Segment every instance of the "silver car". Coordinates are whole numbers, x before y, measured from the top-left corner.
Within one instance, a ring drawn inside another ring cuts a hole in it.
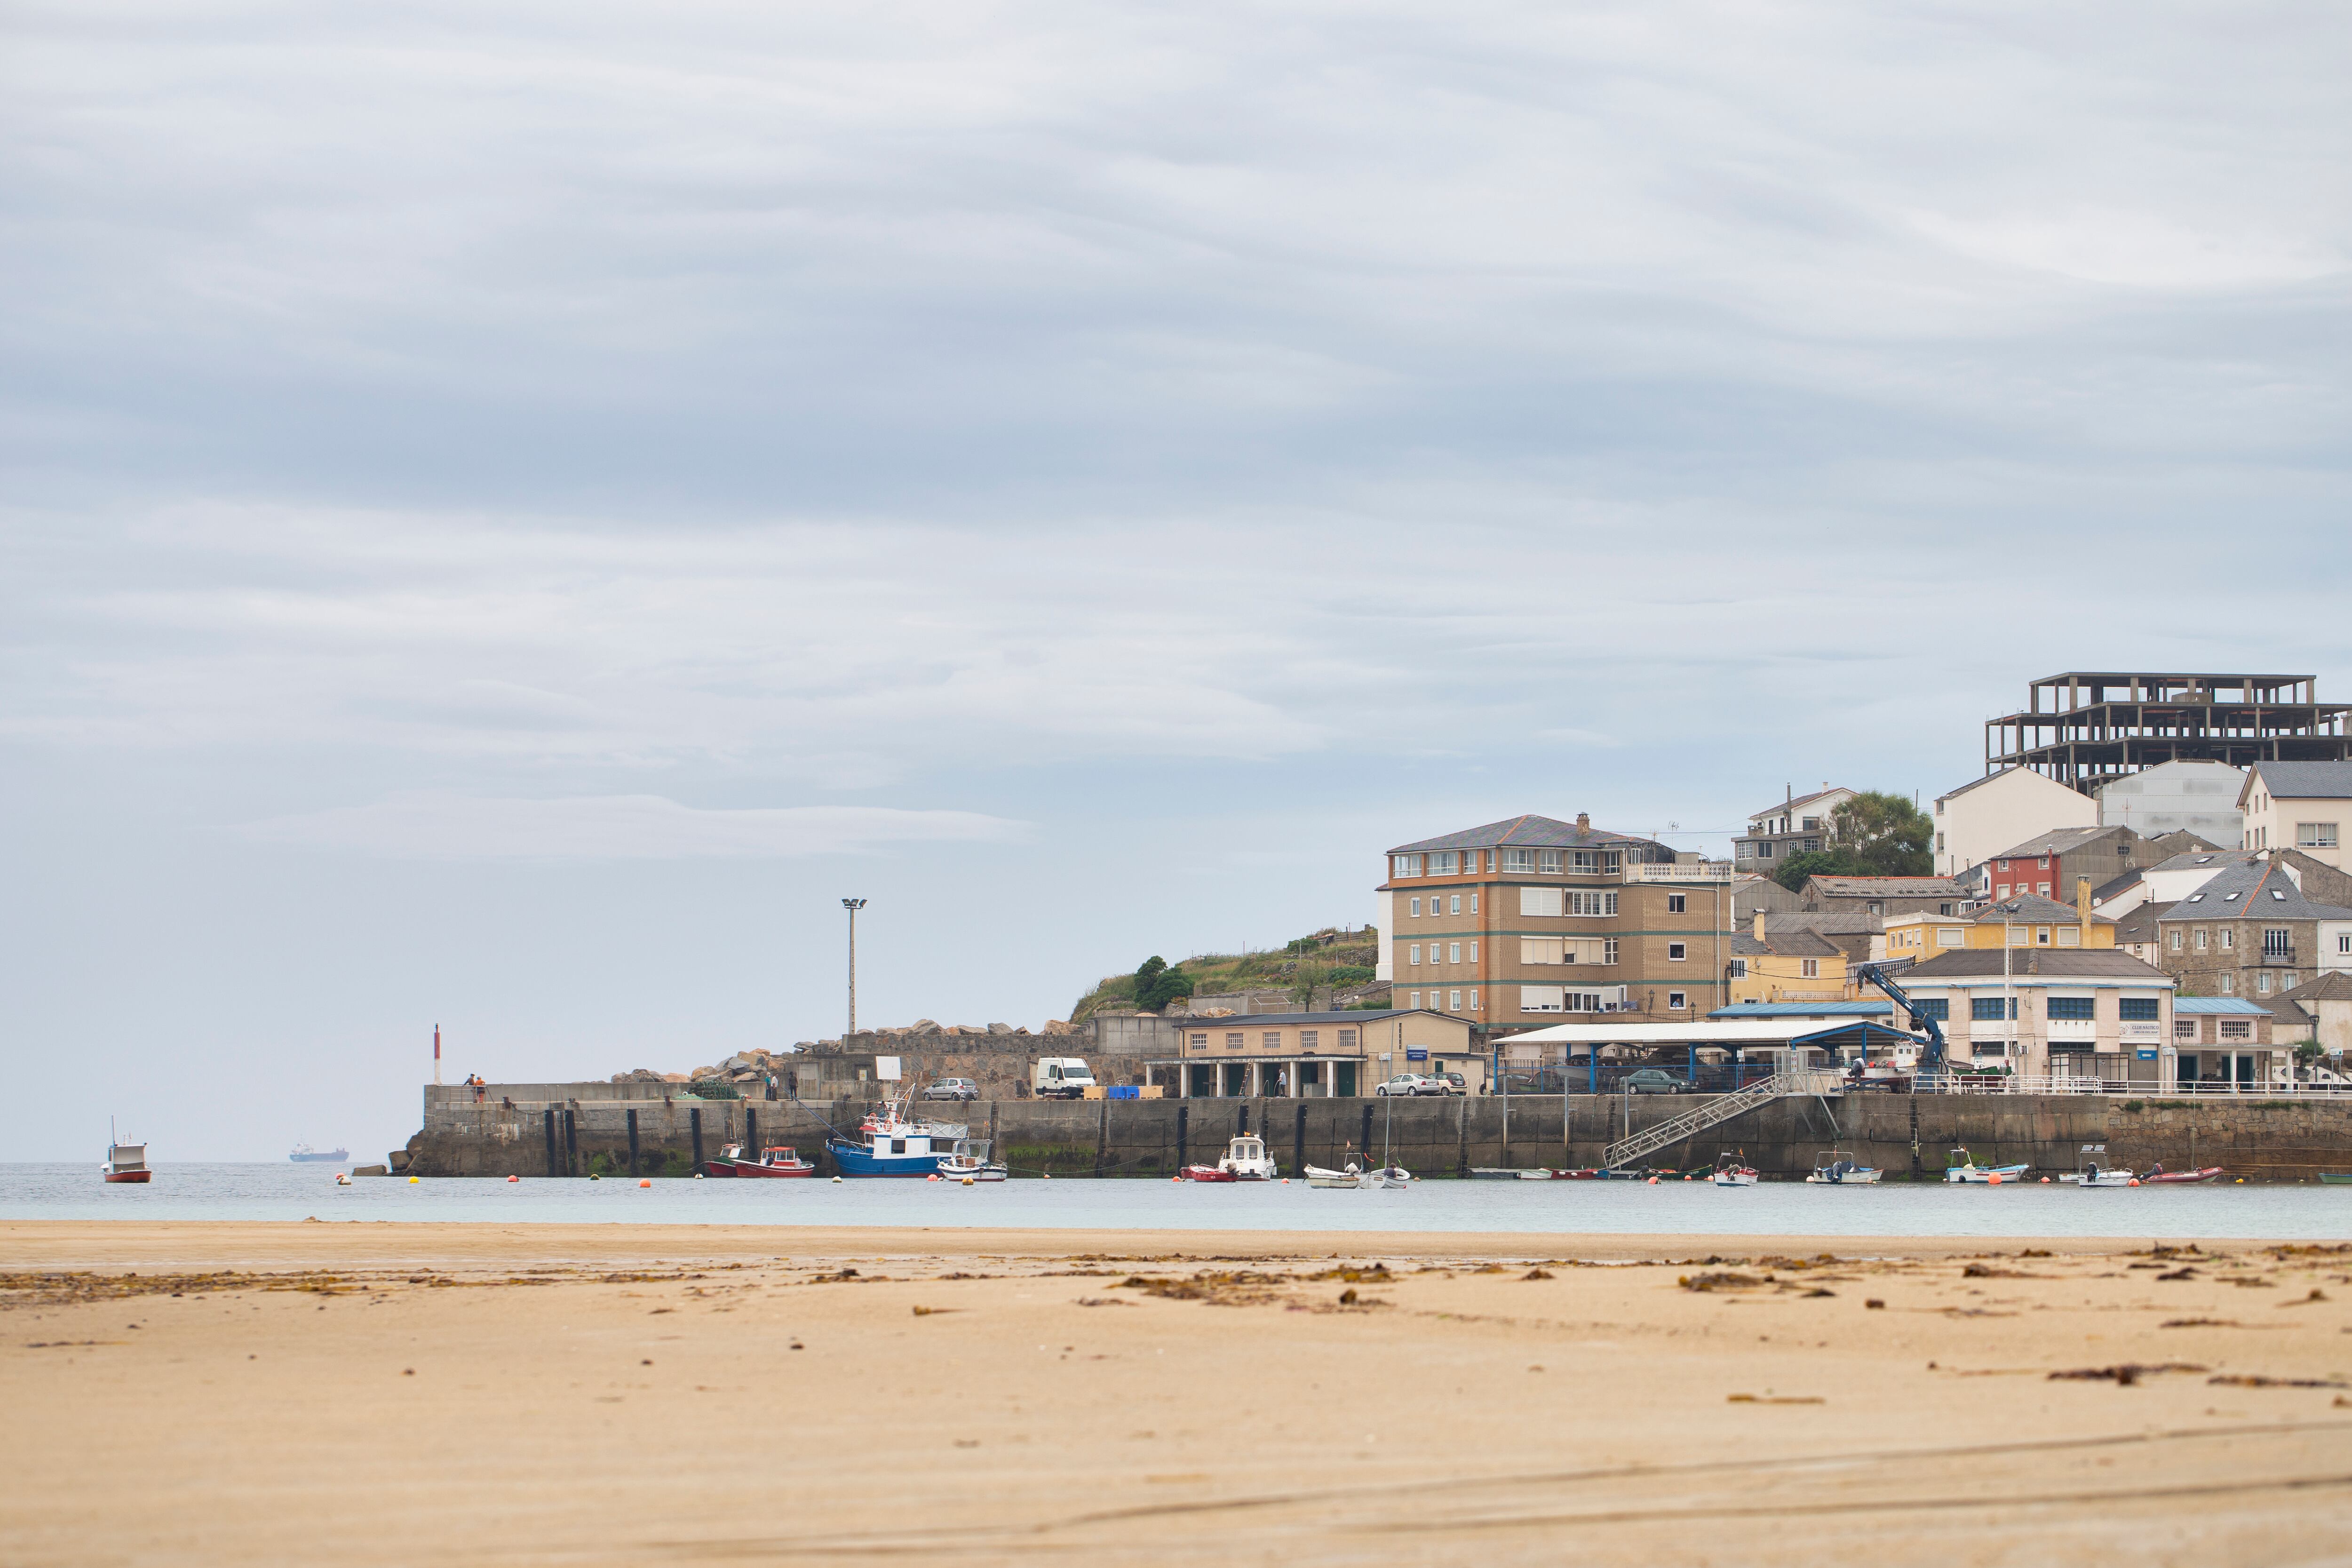
[[[1398,1074],[1374,1088],[1374,1097],[1406,1097],[1443,1095],[1449,1091],[1442,1081],[1417,1073],[1406,1072]]]
[[[927,1087],[922,1091],[921,1098],[928,1101],[944,1100],[971,1101],[979,1098],[976,1081],[967,1078],[941,1078]]]

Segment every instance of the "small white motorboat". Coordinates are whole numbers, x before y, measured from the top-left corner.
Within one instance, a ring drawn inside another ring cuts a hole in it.
[[[1267,1153],[1263,1138],[1244,1133],[1231,1140],[1225,1156],[1218,1163],[1218,1168],[1235,1181],[1275,1180],[1278,1174],[1277,1163]]]
[[[1882,1170],[1863,1164],[1846,1151],[1822,1151],[1817,1156],[1814,1170],[1804,1180],[1809,1184],[1878,1184],[1883,1175]]]
[[[2029,1164],[2022,1163],[2008,1165],[1987,1167],[1978,1166],[1967,1148],[1956,1148],[1951,1152],[1958,1163],[1948,1164],[1945,1175],[1946,1184],[1959,1184],[1996,1185],[2021,1182],[2030,1168]]]
[[[1307,1164],[1304,1169],[1308,1187],[1323,1189],[1360,1190],[1370,1184],[1365,1172],[1351,1162],[1344,1170],[1336,1170]]]
[[[1744,1187],[1758,1184],[1759,1172],[1745,1163],[1743,1153],[1726,1153],[1719,1155],[1710,1179],[1713,1184],[1728,1187]]]
[[[1008,1179],[1009,1170],[1004,1164],[990,1162],[991,1146],[988,1140],[956,1139],[950,1153],[940,1160],[937,1173],[943,1180],[966,1184],[1002,1182]]]
[[[2058,1183],[2086,1188],[2137,1186],[2139,1179],[2127,1168],[2115,1168],[2105,1164],[2106,1150],[2103,1143],[2082,1145],[2077,1172],[2058,1175]]]
[[[1405,1188],[1416,1179],[1403,1167],[1392,1164],[1376,1168],[1367,1173],[1368,1184],[1374,1187],[1391,1189]]]

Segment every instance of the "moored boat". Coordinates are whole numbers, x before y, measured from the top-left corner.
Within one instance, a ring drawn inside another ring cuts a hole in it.
[[[1189,1164],[1180,1168],[1179,1176],[1183,1180],[1200,1183],[1233,1183],[1239,1179],[1235,1175],[1219,1166]]]
[[[841,1175],[847,1177],[926,1176],[937,1173],[949,1150],[935,1146],[940,1142],[928,1124],[919,1125],[902,1121],[893,1107],[868,1118],[861,1130],[863,1143],[836,1138],[828,1141],[827,1147]]]
[[[770,1146],[762,1149],[756,1159],[748,1157],[742,1145],[728,1145],[719,1159],[707,1162],[708,1173],[713,1176],[727,1175],[751,1178],[794,1178],[814,1176],[816,1169],[814,1163],[801,1158],[793,1146]]]
[[[2216,1166],[2184,1172],[2167,1172],[2158,1162],[2139,1177],[2143,1184],[2195,1184],[2211,1182],[2224,1173],[2224,1168]],[[2352,1181],[2352,1175],[2347,1175],[2344,1180]]]
[[[949,1154],[940,1159],[938,1173],[944,1179],[966,1184],[1003,1182],[1008,1179],[1009,1170],[1005,1165],[991,1162],[989,1156],[991,1146],[988,1141],[965,1138],[955,1140]]]
[[[2105,1163],[2106,1152],[2105,1144],[2086,1144],[2082,1146],[2077,1172],[2059,1174],[2058,1181],[2062,1184],[2084,1188],[2126,1187],[2138,1184],[2138,1179],[2127,1169],[2118,1169]]]
[[[1713,1184],[1728,1187],[1744,1187],[1756,1185],[1760,1176],[1758,1171],[1746,1163],[1742,1153],[1727,1153],[1719,1155],[1710,1176]]]
[[[1948,1165],[1944,1179],[1948,1184],[1959,1184],[1996,1185],[2021,1181],[2031,1167],[2023,1163],[2007,1165],[1987,1167],[1978,1166],[1966,1148],[1956,1148],[1950,1152],[1958,1159],[1958,1163]]]
[[[1803,1180],[1811,1184],[1878,1184],[1884,1171],[1862,1163],[1846,1151],[1830,1150],[1817,1153],[1814,1170]]]
[[[1367,1173],[1351,1162],[1344,1170],[1335,1170],[1308,1164],[1303,1168],[1308,1186],[1313,1188],[1358,1190],[1369,1185]]]
[[[1244,1134],[1230,1140],[1227,1152],[1218,1164],[1218,1168],[1228,1173],[1233,1179],[1239,1181],[1261,1181],[1276,1179],[1278,1173],[1277,1163],[1267,1153],[1263,1138],[1251,1134]]]
[[[102,1181],[110,1184],[149,1184],[151,1174],[144,1159],[145,1145],[125,1145],[114,1141],[115,1135],[110,1122],[108,1157],[101,1168]]]
[[[347,1149],[340,1146],[331,1151],[315,1150],[306,1143],[298,1142],[289,1153],[289,1161],[296,1163],[345,1163],[350,1157]]]

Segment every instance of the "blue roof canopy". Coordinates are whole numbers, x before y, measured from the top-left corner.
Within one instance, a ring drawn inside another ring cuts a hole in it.
[[[2268,1015],[2269,1010],[2242,997],[2177,996],[2173,1007],[2174,1014],[2215,1015]]]

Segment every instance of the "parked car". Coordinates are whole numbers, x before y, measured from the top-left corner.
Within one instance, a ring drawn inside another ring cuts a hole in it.
[[[970,1101],[978,1099],[978,1089],[975,1080],[966,1078],[941,1078],[922,1089],[921,1098],[926,1100],[947,1100]]]
[[[1454,1096],[1467,1096],[1466,1079],[1460,1072],[1447,1071],[1426,1076],[1441,1086],[1442,1092]]]
[[[1421,1074],[1407,1072],[1398,1074],[1374,1088],[1375,1097],[1402,1097],[1444,1095],[1449,1090],[1438,1080]]]
[[[1654,1068],[1642,1068],[1626,1075],[1619,1083],[1619,1088],[1625,1092],[1634,1094],[1654,1093],[1677,1094],[1688,1092],[1691,1087],[1685,1080],[1662,1069]]]

